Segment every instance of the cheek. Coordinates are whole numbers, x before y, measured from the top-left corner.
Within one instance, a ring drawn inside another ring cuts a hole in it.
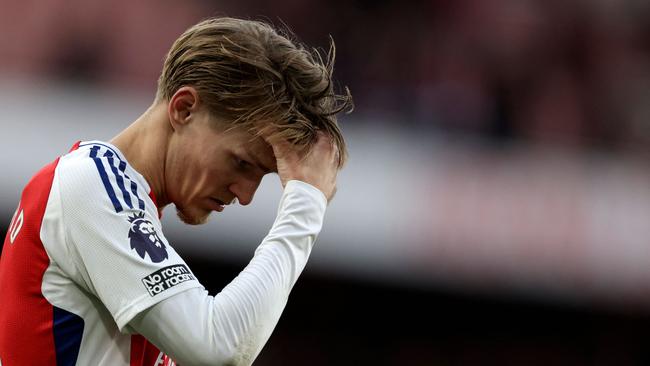
[[[192,154],[188,153],[182,156],[175,162],[173,167],[172,172],[169,176],[171,187],[180,200],[190,199],[205,189],[205,185],[209,185],[213,174],[210,165],[201,156],[196,153]]]
[[[203,151],[198,151],[195,145],[191,149],[178,156],[174,170],[174,175],[169,177],[170,183],[174,187],[176,202],[181,203],[181,206],[198,205],[202,205],[205,198],[215,196],[222,196],[227,194],[229,182],[232,182],[236,175],[232,162],[228,162],[228,155],[224,152],[207,149]]]
[[[194,178],[189,180],[188,184],[191,185],[191,191],[190,196],[192,200],[202,200],[209,197],[219,196],[226,192],[229,178],[227,170],[221,166],[205,165],[199,169],[200,171],[195,173]]]
[[[205,172],[206,187],[210,192],[214,193],[218,193],[222,191],[227,184],[229,178],[227,170],[216,167],[212,167],[212,169],[206,169]]]
[[[233,172],[233,164],[226,158],[218,154],[213,158],[205,160],[202,165],[202,172],[205,177],[208,181],[207,183],[211,185],[223,185],[227,183],[229,179],[231,179]]]

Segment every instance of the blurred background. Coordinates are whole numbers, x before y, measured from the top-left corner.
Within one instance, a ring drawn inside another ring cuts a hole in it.
[[[4,236],[24,185],[39,168],[67,151],[76,140],[109,140],[142,113],[152,101],[163,58],[174,39],[195,22],[212,15],[240,16],[288,25],[305,44],[326,48],[330,34],[337,43],[336,77],[341,86],[349,86],[356,100],[356,112],[340,117],[352,158],[341,174],[337,198],[331,203],[321,237],[276,329],[255,365],[649,365],[650,353],[647,347],[650,311],[650,2],[643,0],[440,0],[402,2],[397,0],[179,1],[0,0],[0,187],[0,234]],[[273,222],[280,193],[278,178],[266,177],[251,206],[229,209],[201,228],[180,225],[171,207],[164,215],[165,234],[214,295],[244,267]]]

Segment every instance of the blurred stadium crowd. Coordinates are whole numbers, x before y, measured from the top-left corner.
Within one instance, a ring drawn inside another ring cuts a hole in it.
[[[327,49],[330,33],[337,44],[336,76],[342,86],[349,85],[357,105],[352,120],[344,121],[369,129],[385,125],[423,135],[460,137],[478,145],[505,150],[512,143],[583,152],[595,152],[647,162],[650,139],[650,1],[643,0],[432,0],[428,1],[362,0],[210,1],[206,0],[170,1],[0,0],[0,83],[15,79],[74,84],[153,96],[163,57],[173,40],[192,23],[211,15],[226,15],[268,20],[276,25],[286,23],[305,43]],[[297,285],[281,322],[256,364],[269,365],[648,365],[650,360],[644,336],[650,323],[650,310],[623,312],[513,299],[498,299],[446,288],[422,289],[415,285],[373,284],[308,271]],[[197,275],[211,292],[217,291],[239,271],[242,264],[196,257],[187,259]],[[637,289],[646,298],[648,285]],[[0,235],[7,228],[0,224]]]
[[[38,1],[5,2],[0,16],[1,30],[12,35],[1,39],[0,50],[4,72],[18,72],[150,91],[159,71],[162,56],[175,36],[193,22],[210,15],[228,15],[267,19],[277,24],[284,22],[305,42],[327,47],[327,32],[336,40],[339,56],[336,72],[341,83],[350,86],[356,99],[358,113],[383,116],[390,114],[405,127],[457,131],[498,139],[522,138],[535,142],[643,153],[645,145],[650,141],[650,67],[650,2],[637,0],[544,0],[458,0],[411,1],[407,5],[397,1],[248,1],[244,2],[200,1],[83,1],[43,0]]]

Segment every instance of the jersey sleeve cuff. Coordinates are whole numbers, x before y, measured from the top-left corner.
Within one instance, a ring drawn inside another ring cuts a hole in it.
[[[296,180],[291,180],[286,183],[284,191],[285,195],[291,194],[295,192],[301,192],[309,196],[315,200],[323,209],[327,206],[328,201],[324,193],[320,190],[314,186],[308,183],[302,181]]]

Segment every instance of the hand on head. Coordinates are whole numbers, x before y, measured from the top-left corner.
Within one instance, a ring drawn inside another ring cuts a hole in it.
[[[322,132],[319,132],[316,141],[310,150],[305,154],[301,154],[289,143],[283,140],[266,138],[265,140],[270,144],[273,149],[277,164],[277,171],[283,186],[284,187],[289,180],[299,180],[309,184],[321,190],[330,202],[336,191],[336,180],[339,169],[338,160],[338,149],[329,136]]]

